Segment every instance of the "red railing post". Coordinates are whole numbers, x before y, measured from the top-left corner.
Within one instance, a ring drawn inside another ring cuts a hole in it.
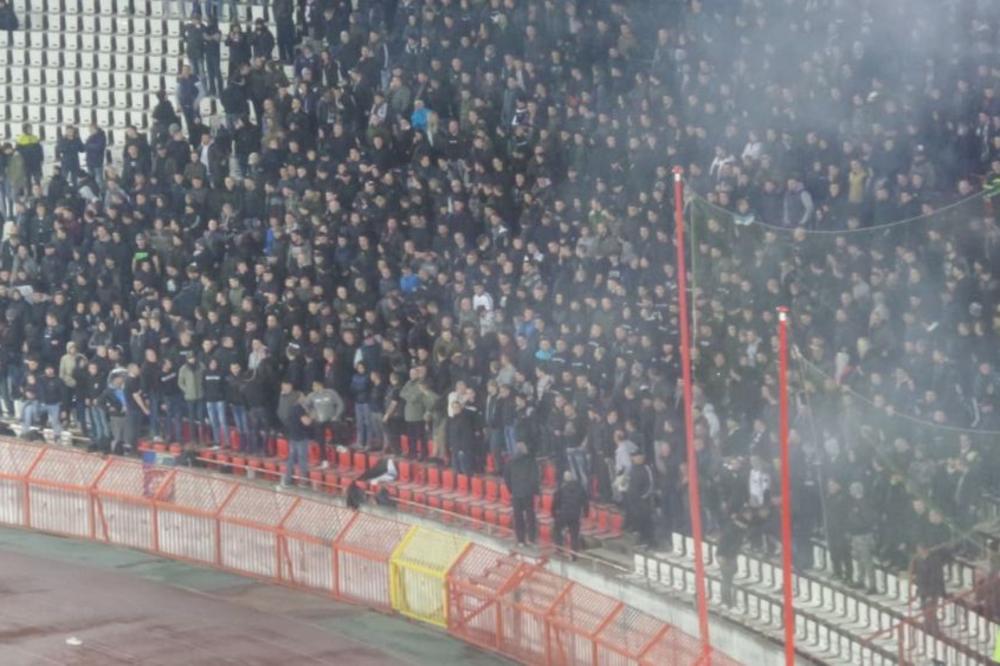
[[[30,479],[36,468],[48,450],[48,447],[43,446],[25,473],[23,478],[24,490],[24,528],[31,528],[31,520]]]
[[[276,528],[276,536],[275,540],[276,554],[276,569],[278,581],[284,579],[282,563],[282,554],[286,553],[286,558],[290,560],[290,554],[287,550],[287,542],[285,530],[285,523],[302,502],[302,498],[300,497],[294,500],[290,507],[281,518]],[[291,567],[289,567],[289,582],[295,582],[291,576]]]
[[[226,496],[213,517],[215,523],[214,527],[216,540],[215,547],[215,565],[222,567],[222,546],[221,523],[221,514],[232,499],[240,489],[240,484],[234,484],[232,488]]]
[[[779,390],[781,469],[782,527],[783,572],[784,601],[783,620],[785,627],[785,656],[786,666],[795,666],[795,620],[792,569],[792,512],[789,455],[789,417],[787,372],[788,368],[788,347],[787,328],[788,308],[778,307],[779,360]]]
[[[675,219],[678,295],[681,363],[682,367],[683,397],[690,513],[694,546],[696,596],[699,621],[699,627],[703,653],[707,654],[710,647],[709,625],[707,605],[707,595],[703,554],[703,542],[697,453],[694,444],[693,400],[687,294],[687,286],[683,205],[683,183],[680,166],[674,169],[675,189]]]

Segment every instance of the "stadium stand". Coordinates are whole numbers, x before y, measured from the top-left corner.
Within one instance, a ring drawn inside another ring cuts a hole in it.
[[[917,624],[947,647],[989,655],[1000,602],[975,585],[998,572],[990,493],[1000,478],[997,346],[1000,318],[994,197],[1000,192],[1000,71],[996,45],[1000,16],[990,3],[960,2],[787,2],[523,0],[372,0],[234,5],[256,26],[249,36],[235,30],[231,3],[46,1],[12,4],[18,27],[0,31],[3,161],[2,326],[4,355],[0,407],[27,435],[42,422],[58,437],[66,424],[102,451],[175,453],[178,460],[329,489],[381,488],[400,505],[548,544],[580,515],[585,547],[622,551],[642,577],[690,566],[683,423],[679,403],[672,167],[683,169],[690,238],[697,446],[712,567],[744,594],[775,602],[758,578],[776,553],[777,487],[773,317],[778,304],[792,307],[795,560],[805,599],[831,600],[830,624],[861,608],[867,618]],[[933,625],[938,617],[975,617],[950,635]],[[743,608],[726,589],[716,602]],[[94,131],[106,131],[109,160]]]

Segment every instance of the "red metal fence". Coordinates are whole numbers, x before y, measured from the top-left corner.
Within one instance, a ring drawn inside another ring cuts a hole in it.
[[[135,548],[267,580],[323,592],[385,612],[394,609],[390,572],[400,544],[419,542],[409,524],[240,481],[181,469],[150,466],[131,460],[104,457],[63,448],[0,439],[0,523]],[[704,658],[694,638],[626,604],[546,571],[541,563],[465,541],[454,545],[458,556],[445,572],[441,603],[448,632],[455,637],[525,663],[557,666],[651,666],[737,663],[716,652]],[[433,601],[433,589],[427,589],[427,600]]]

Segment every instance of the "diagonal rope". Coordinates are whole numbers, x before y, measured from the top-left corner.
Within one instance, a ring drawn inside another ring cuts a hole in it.
[[[778,232],[793,233],[801,229],[808,235],[824,235],[831,236],[848,235],[864,233],[878,233],[895,227],[938,217],[944,219],[946,218],[940,214],[959,207],[977,199],[986,199],[992,196],[988,191],[980,191],[962,198],[935,210],[933,213],[914,216],[893,222],[870,227],[854,229],[827,230],[823,229],[805,229],[801,227],[786,227],[765,222],[760,220],[755,215],[745,226],[758,226]],[[736,213],[710,201],[689,187],[685,187],[685,192],[691,192],[690,196],[686,196],[685,206],[693,203],[697,203],[727,216],[731,220],[736,217]]]

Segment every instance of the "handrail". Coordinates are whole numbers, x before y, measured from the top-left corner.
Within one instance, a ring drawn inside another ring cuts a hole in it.
[[[831,586],[825,581],[795,573],[798,588],[806,587],[802,606],[797,606],[796,611],[800,615],[810,607],[821,608],[840,613],[849,624],[876,625],[878,630],[868,635],[852,634],[852,640],[858,641],[862,647],[869,648],[877,640],[895,635],[902,641],[904,630],[909,632],[907,644],[913,644],[915,635],[926,646],[930,640],[937,640],[947,649],[962,656],[966,664],[982,664],[991,663],[985,653],[979,652],[951,636],[940,636],[928,637],[917,621],[906,613],[884,606],[867,596]],[[770,602],[779,603],[777,596],[766,592],[760,592],[745,585],[748,576],[752,584],[762,584],[769,588],[779,589],[780,581],[775,572],[776,565],[765,560],[742,556],[747,563],[746,574],[734,580],[734,589],[750,595],[768,595]],[[959,617],[965,626],[975,626],[978,633],[983,634],[982,642],[987,644],[992,637],[987,620],[963,607],[964,615],[956,610],[957,604],[947,605],[948,617]],[[680,563],[651,556],[638,556],[644,558],[643,566],[649,573],[651,565],[645,560],[651,560],[659,567],[685,567]],[[830,620],[814,617],[816,621],[826,624],[831,624]],[[813,586],[819,589],[819,599],[813,597]],[[714,553],[714,547],[708,550],[710,558]]]
[[[829,622],[802,607],[796,607],[796,616],[802,620],[802,629],[797,628],[797,651],[808,657],[822,661],[831,657],[846,659],[856,663],[862,663],[862,655],[869,657],[864,663],[876,666],[888,666],[897,664],[896,653],[848,630],[840,625]],[[745,612],[739,619],[742,623],[748,619],[758,626],[753,627],[779,643],[782,637],[783,602],[770,596],[734,582],[734,590],[742,599]],[[683,592],[687,598],[693,594],[693,583],[694,569],[683,564],[641,555],[636,556],[651,559],[657,563],[657,581],[669,592]],[[716,597],[715,591],[721,587],[721,578],[711,571],[706,571],[710,601]],[[662,580],[663,567],[667,568],[667,581]]]

